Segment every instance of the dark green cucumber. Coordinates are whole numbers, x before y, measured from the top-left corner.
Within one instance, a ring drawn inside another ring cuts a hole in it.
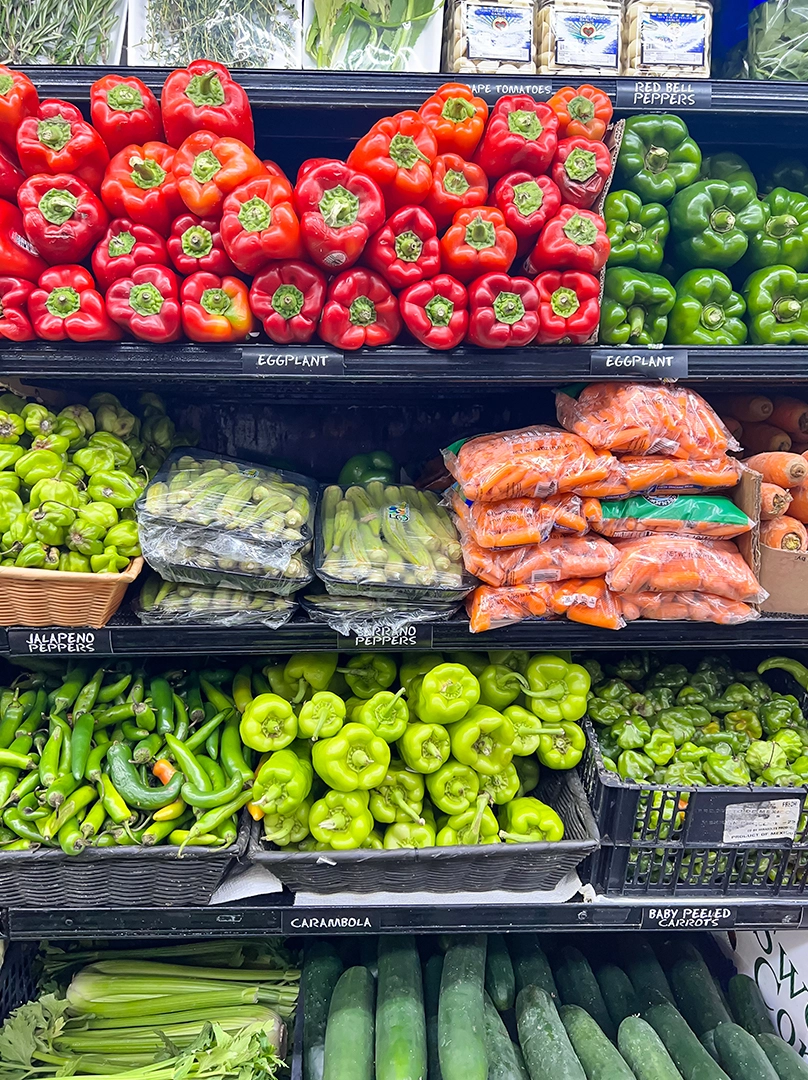
[[[516,995],[514,968],[504,940],[501,935],[488,935],[485,977],[485,988],[498,1011],[504,1011],[513,1007]]]
[[[424,968],[424,995],[426,1022],[428,1065],[428,1080],[442,1080],[440,1068],[438,1046],[438,1013],[441,979],[443,964],[443,956],[440,952],[430,956]]]
[[[590,1014],[578,1005],[564,1005],[558,1012],[588,1080],[634,1080],[631,1070],[613,1044]]]
[[[596,976],[599,987],[611,1019],[615,1027],[619,1026],[625,1018],[640,1013],[639,1004],[630,980],[623,969],[612,963],[604,963],[597,969]]]
[[[528,985],[518,993],[516,1003],[516,1016],[519,1042],[531,1080],[586,1080],[586,1075],[576,1055],[551,995],[543,989],[535,985]]]
[[[510,935],[508,940],[514,969],[517,994],[527,986],[536,986],[546,991],[557,1004],[559,996],[550,964],[544,951],[539,943],[537,934],[525,934]]]
[[[632,1015],[625,1018],[618,1027],[617,1044],[622,1056],[631,1069],[637,1080],[682,1080],[681,1075],[661,1040],[652,1027],[640,1017]]]
[[[684,1080],[728,1080],[727,1075],[700,1042],[677,1009],[671,1004],[664,1001],[649,1008],[643,1016],[657,1032]]]
[[[364,967],[358,966],[347,969],[340,977],[334,989],[329,1010],[325,1041],[323,1080],[373,1080],[374,1066],[374,984],[370,971]]]
[[[715,1042],[715,1028],[702,1034],[699,1038],[701,1043],[713,1059],[720,1064],[718,1051]]]
[[[445,955],[441,980],[438,1020],[439,1061],[443,1080],[487,1080],[488,1065],[485,1044],[484,1005],[484,989],[486,942],[485,935],[476,935],[463,938],[449,948]]]
[[[305,951],[301,976],[300,991],[304,1001],[303,1018],[303,1080],[322,1080],[326,1028],[330,1003],[334,988],[343,970],[343,963],[332,947],[325,942],[315,941]]]
[[[568,946],[560,950],[554,968],[554,974],[561,1000],[564,1005],[574,1005],[583,1009],[588,1013],[610,1040],[616,1039],[616,1029],[609,1014],[597,980],[589,963],[581,951],[574,947]]]
[[[758,986],[751,977],[738,973],[729,980],[728,988],[730,1005],[735,1021],[751,1034],[756,1036],[763,1034],[776,1036],[777,1033]]]
[[[798,1054],[796,1050],[777,1035],[762,1033],[756,1036],[757,1041],[774,1067],[780,1080],[808,1080],[808,1063]]]
[[[530,1080],[522,1062],[518,1057],[505,1025],[490,996],[486,992],[484,999],[485,1042],[488,1062],[488,1080]]]
[[[733,1019],[734,1019],[730,1003],[718,977],[713,976],[713,981],[718,995],[728,1015]]]
[[[732,1023],[732,1019],[719,996],[711,973],[700,952],[689,942],[685,941],[679,946],[677,958],[670,968],[668,976],[679,1010],[692,1030],[699,1036],[714,1029],[720,1024]]]
[[[753,1036],[739,1025],[732,1023],[725,1023],[717,1026],[714,1032],[715,1043],[719,1056],[719,1061],[732,1080],[779,1080],[777,1071],[762,1048]]]
[[[421,965],[414,937],[380,936],[378,948],[378,972],[376,1014],[376,1080],[425,1080],[427,1067],[426,1026],[423,997]]]
[[[642,1008],[655,1002],[654,990],[672,1004],[674,1004],[674,997],[663,969],[649,943],[643,939],[632,941],[630,934],[626,940],[627,959],[620,962],[631,981],[638,999]]]

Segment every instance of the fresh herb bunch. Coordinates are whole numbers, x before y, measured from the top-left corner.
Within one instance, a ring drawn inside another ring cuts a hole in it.
[[[749,16],[748,52],[749,77],[759,80],[805,81],[808,77],[808,33],[806,29],[808,17],[808,0],[768,0],[752,9]]]
[[[201,56],[210,60],[237,67],[299,66],[296,45],[300,18],[298,8],[293,0],[199,0],[148,0],[145,38],[142,43],[152,61],[171,66],[183,65]]]
[[[50,63],[62,65],[89,65],[107,62],[109,58],[110,40],[118,20],[117,0],[6,0],[0,3],[0,63],[14,65],[29,63]]]
[[[313,0],[314,15],[306,36],[305,49],[320,68],[340,67],[352,70],[411,70],[413,50],[429,19],[443,8],[443,0],[366,0],[361,4],[348,0]]]

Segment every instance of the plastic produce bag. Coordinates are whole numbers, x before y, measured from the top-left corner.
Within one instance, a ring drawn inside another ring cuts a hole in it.
[[[459,610],[460,602],[445,603],[413,602],[390,599],[385,601],[371,598],[331,596],[327,594],[307,594],[299,600],[312,622],[327,625],[342,635],[355,635],[366,638],[391,636],[405,632],[407,627],[418,623],[446,621]]]
[[[390,0],[380,0],[376,4],[359,5],[343,0],[304,0],[304,66],[324,69],[435,72],[440,69],[441,48],[443,31],[443,0],[413,0],[408,4],[397,4]]]
[[[770,0],[750,7],[748,27],[747,59],[748,73],[743,76],[757,80],[808,81],[808,0]]]
[[[451,503],[459,522],[460,529],[478,545],[485,548],[504,548],[544,542],[553,530],[581,535],[588,531],[587,514],[599,515],[599,505],[596,499],[583,500],[574,494],[553,495],[545,499],[511,499],[490,503],[475,503],[464,499],[461,491],[456,486],[451,489]]]
[[[526,584],[544,581],[559,581],[564,579],[602,576],[617,565],[619,557],[614,545],[600,536],[554,536],[543,543],[507,549],[483,549],[468,538],[463,539],[463,557],[467,569],[482,581],[495,586]]]
[[[596,448],[632,454],[662,454],[677,458],[710,459],[741,447],[709,404],[695,392],[687,388],[652,384],[605,382],[587,385],[576,397],[562,391],[556,392],[556,409],[559,422],[568,431],[576,433]]]
[[[580,487],[577,492],[583,496],[610,499],[626,498],[632,495],[673,493],[682,494],[694,494],[733,487],[739,483],[743,468],[739,461],[725,455],[714,459],[697,461],[659,456],[639,456],[625,455],[621,457],[612,457],[609,462],[609,474],[606,479]]]
[[[621,629],[625,624],[620,611],[620,601],[606,586],[604,578],[574,579],[560,584],[542,583],[501,587],[479,586],[468,599],[466,604],[470,622],[470,630],[475,633],[498,628],[527,620],[541,620],[565,615],[570,620],[608,629]]]
[[[760,603],[768,596],[732,541],[709,541],[662,534],[637,540],[621,541],[615,544],[619,557],[617,565],[606,574],[606,581],[612,590],[619,593],[670,592],[705,592],[746,603]]]
[[[711,594],[700,592],[686,592],[682,593],[665,592],[653,593],[619,594],[623,616],[628,621],[639,619],[711,622],[726,625],[737,625],[760,617],[759,612],[747,604]]]
[[[164,581],[156,574],[152,574],[146,580],[134,605],[135,612],[142,623],[149,625],[215,624],[219,626],[263,626],[274,630],[289,621],[297,606],[286,598],[263,593],[249,593],[227,588],[212,588]]]
[[[591,528],[603,536],[614,538],[637,538],[662,533],[718,539],[730,539],[754,528],[754,522],[728,498],[720,496],[677,495],[667,496],[634,496],[625,500],[604,500],[599,503],[600,514],[591,518]]]
[[[608,588],[604,579],[605,578],[575,579],[566,581],[554,588],[551,601],[552,610],[557,614],[565,614],[569,620],[616,631],[626,625],[621,613],[620,600]]]

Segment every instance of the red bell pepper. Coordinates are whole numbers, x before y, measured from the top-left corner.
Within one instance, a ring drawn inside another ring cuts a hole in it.
[[[320,268],[332,272],[352,266],[359,258],[371,234],[381,228],[385,219],[385,205],[380,188],[371,178],[349,167],[343,162],[331,159],[312,167],[305,173],[301,171],[294,193],[294,202],[300,221],[302,242],[310,259]]]
[[[252,311],[262,322],[265,331],[272,341],[281,344],[309,342],[315,333],[325,302],[327,283],[325,275],[314,266],[297,260],[286,260],[267,264],[253,281],[249,298]]]
[[[20,124],[25,117],[36,113],[39,105],[38,93],[33,83],[27,75],[4,66],[0,65],[0,142],[12,147],[16,146],[16,134]]]
[[[192,62],[186,68],[173,71],[167,78],[162,90],[161,107],[166,139],[173,147],[178,147],[194,132],[205,130],[221,137],[234,137],[253,149],[255,145],[253,118],[247,95],[243,88],[233,80],[228,69],[223,65],[202,59]]]
[[[440,245],[434,220],[424,208],[419,206],[402,207],[392,215],[381,229],[371,237],[363,254],[363,261],[374,270],[382,275],[394,290],[399,290],[424,279],[433,277],[440,272]]]
[[[235,268],[224,248],[220,231],[220,224],[217,220],[200,218],[187,212],[175,220],[166,244],[171,261],[178,272],[185,276],[200,271],[205,271],[220,275],[235,273]]]
[[[600,317],[599,286],[598,278],[589,273],[574,271],[561,272],[549,271],[539,275],[534,281],[539,294],[539,328],[536,340],[540,344],[555,344],[560,343],[583,344],[594,334],[598,327]]]
[[[91,273],[76,264],[48,268],[40,277],[38,284],[29,297],[29,311],[35,333],[40,338],[51,341],[71,340],[81,342],[100,340],[112,341],[121,339],[121,332],[108,316],[103,297],[96,289]]]
[[[220,276],[204,272],[198,272],[185,279],[181,285],[182,323],[185,334],[191,341],[224,343],[244,341],[253,328],[254,323],[249,304],[248,288],[243,282],[232,276]]]
[[[404,205],[419,204],[425,200],[431,186],[431,165],[437,155],[437,145],[433,133],[418,113],[408,110],[381,120],[374,124],[369,133],[358,141],[348,158],[347,165],[374,179],[382,191],[388,214]]]
[[[16,194],[26,175],[19,166],[15,150],[11,147],[0,143],[0,198],[16,201]]]
[[[321,339],[338,348],[353,350],[366,346],[377,346],[391,344],[399,334],[402,325],[397,300],[383,278],[370,270],[355,268],[342,273],[331,282],[318,330]]]
[[[419,109],[419,113],[431,130],[436,140],[438,154],[454,153],[465,158],[471,157],[482,137],[489,110],[486,102],[481,98],[474,96],[469,86],[454,81],[441,86]]]
[[[432,167],[432,184],[423,205],[433,217],[440,232],[447,228],[456,212],[461,209],[485,204],[488,196],[488,179],[480,166],[466,161],[457,154],[450,153],[439,155],[434,161]]]
[[[123,329],[128,331],[137,339],[157,343],[175,342],[181,335],[182,323],[176,274],[167,267],[159,265],[143,265],[136,268],[130,277],[122,278],[112,284],[106,294],[106,305],[109,316]]]
[[[219,136],[207,131],[199,131],[189,136],[176,152],[173,168],[180,194],[187,208],[202,217],[220,217],[225,198],[238,186],[265,173],[263,164],[246,144],[235,138]]]
[[[507,226],[502,212],[494,207],[481,206],[464,209],[457,212],[450,227],[441,240],[441,256],[443,269],[466,284],[482,274],[497,271],[508,271],[515,258],[517,251],[517,238]]]
[[[28,178],[18,190],[18,204],[22,212],[26,234],[43,258],[52,265],[80,262],[86,258],[103,235],[109,223],[109,216],[103,204],[86,183],[76,176],[64,174],[41,174]]]
[[[80,111],[72,104],[56,99],[42,101],[34,115],[30,115],[23,119],[17,131],[16,148],[22,170],[29,176],[42,173],[53,174],[70,174],[80,177],[96,194],[100,189],[105,171],[110,159],[108,150],[97,131],[85,122]]]
[[[15,342],[33,341],[35,335],[28,311],[28,300],[35,284],[22,278],[7,276],[0,276],[0,337]]]
[[[22,215],[17,206],[0,198],[0,274],[37,281],[41,273],[47,269],[47,264],[26,235]]]
[[[595,274],[606,264],[611,249],[603,218],[593,212],[564,204],[557,215],[546,224],[525,264],[525,273],[532,277],[545,270],[579,270]]]
[[[302,254],[300,224],[294,208],[292,189],[284,176],[268,175],[254,178],[239,186],[225,198],[221,223],[222,242],[231,260],[242,273],[255,275],[272,260],[298,259]]]
[[[519,246],[517,255],[525,255],[530,249],[547,221],[556,215],[561,205],[561,197],[557,185],[547,176],[535,176],[523,171],[508,174],[497,181],[493,193],[493,201],[503,214],[507,225],[515,233]]]
[[[549,99],[548,103],[559,119],[559,138],[580,136],[593,140],[602,139],[612,118],[613,108],[608,93],[587,83],[577,87],[564,87]]]
[[[511,277],[503,272],[486,273],[475,280],[469,287],[470,316],[467,341],[486,349],[525,346],[535,338],[539,327],[539,294],[533,282],[524,277]]]
[[[421,281],[406,288],[399,296],[399,307],[402,320],[405,326],[419,342],[432,349],[443,350],[454,348],[465,339],[468,326],[468,295],[465,286],[448,274],[441,274],[429,280]]]
[[[165,240],[149,226],[136,223],[124,218],[117,218],[111,221],[104,236],[94,249],[92,256],[92,268],[100,290],[105,293],[115,280],[131,277],[136,267],[144,265],[169,265],[169,257]]]
[[[157,141],[139,145],[131,144],[115,155],[111,161],[101,188],[101,198],[111,214],[116,217],[124,217],[148,225],[167,238],[174,219],[186,210],[179,192],[173,170],[175,150],[167,144]]]
[[[279,177],[289,182],[286,172],[274,161],[270,159],[263,159],[262,163],[266,172],[271,175]]]
[[[501,97],[494,108],[483,138],[473,159],[482,166],[490,179],[496,179],[512,171],[526,171],[536,176],[548,171],[556,150],[558,137],[558,117],[548,105],[536,101],[527,94]]]
[[[611,154],[604,143],[580,136],[560,140],[558,144],[555,160],[552,167],[552,176],[560,191],[562,200],[575,206],[589,209],[594,204],[604,187],[612,170]]]
[[[110,154],[115,155],[126,146],[164,140],[163,126],[159,103],[153,93],[139,78],[111,73],[102,77],[92,85],[90,93],[90,107],[92,123],[101,136]]]

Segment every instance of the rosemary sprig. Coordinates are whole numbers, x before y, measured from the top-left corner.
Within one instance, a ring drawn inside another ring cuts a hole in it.
[[[14,65],[26,63],[48,63],[81,65],[102,63],[107,60],[110,41],[117,19],[117,0],[37,0],[33,3],[28,0],[3,0],[0,4],[0,63]]]

